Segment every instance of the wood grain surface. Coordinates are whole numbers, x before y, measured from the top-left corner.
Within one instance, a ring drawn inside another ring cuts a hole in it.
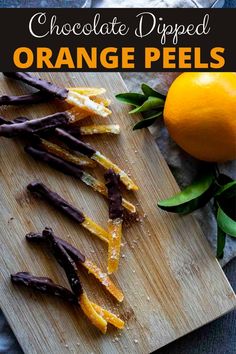
[[[178,191],[178,187],[168,167],[159,151],[148,130],[132,132],[133,123],[127,112],[127,107],[115,101],[114,94],[127,90],[119,75],[114,73],[81,74],[77,73],[45,73],[41,76],[61,85],[70,86],[104,86],[107,90],[107,96],[113,100],[112,107],[113,115],[106,119],[113,123],[119,123],[121,127],[121,136],[95,136],[85,139],[131,174],[141,189],[134,194],[124,191],[124,195],[138,205],[139,220],[126,222],[123,239],[122,255],[119,269],[113,280],[125,292],[125,301],[118,306],[93,278],[82,271],[83,283],[92,300],[117,313],[126,321],[126,327],[122,332],[109,327],[107,335],[102,335],[90,324],[81,311],[52,297],[40,295],[12,285],[9,279],[10,274],[19,271],[29,271],[36,275],[48,276],[64,285],[68,286],[63,272],[45,249],[25,243],[24,235],[30,231],[40,231],[46,226],[51,226],[57,235],[71,242],[96,262],[105,270],[107,257],[106,245],[84,230],[80,226],[52,208],[43,201],[32,197],[26,190],[26,185],[36,179],[45,183],[99,223],[105,227],[108,217],[107,201],[77,180],[54,170],[44,164],[35,161],[24,153],[22,141],[1,138],[0,159],[0,277],[0,305],[23,349],[27,353],[148,353],[211,321],[234,308],[236,303],[236,298],[227,280],[198,225],[192,216],[181,217],[163,212],[156,207],[157,200],[167,197]],[[1,114],[10,119],[16,116],[38,117],[66,108],[60,103],[45,104],[16,108],[9,107],[1,109]],[[4,79],[1,75],[1,94],[6,93],[19,94],[30,91],[26,86],[12,80]],[[94,173],[102,178],[102,172],[100,168]],[[106,118],[98,118],[102,123]]]

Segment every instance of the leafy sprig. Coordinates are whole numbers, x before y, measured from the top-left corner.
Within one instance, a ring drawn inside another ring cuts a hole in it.
[[[123,103],[128,104],[135,107],[128,113],[130,114],[142,113],[142,118],[139,122],[134,125],[133,130],[135,130],[150,126],[155,122],[157,118],[162,116],[163,109],[166,97],[153,89],[149,85],[142,83],[141,87],[143,94],[137,93],[123,93],[116,95],[116,98]]]
[[[224,254],[224,249],[227,235],[232,237],[236,237],[236,180],[234,180],[228,176],[219,173],[217,169],[214,169],[210,166],[201,176],[201,177],[185,188],[180,192],[171,198],[158,202],[158,207],[167,211],[182,214],[188,214],[204,206],[212,199],[214,199],[215,216],[217,223],[217,249],[216,254],[218,258],[223,258]]]

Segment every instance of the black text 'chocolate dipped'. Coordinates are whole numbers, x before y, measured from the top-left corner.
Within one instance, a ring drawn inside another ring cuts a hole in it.
[[[79,263],[84,263],[86,258],[85,257],[79,250],[64,240],[55,235],[54,234],[55,239],[60,243],[69,255],[73,260],[74,262]],[[28,242],[36,243],[36,244],[45,242],[46,240],[45,234],[37,233],[31,233],[33,232],[29,233],[25,236]]]
[[[32,94],[15,96],[13,95],[4,95],[0,96],[0,106],[7,105],[11,105],[15,106],[27,104],[34,104],[39,103],[46,102],[53,98],[52,95],[51,95],[46,92],[42,91],[37,91],[39,92],[32,93]]]
[[[80,223],[84,222],[85,218],[82,212],[81,212],[70,204],[59,195],[56,193],[52,191],[42,183],[36,181],[29,184],[27,187],[28,190],[33,193],[36,194],[47,201],[52,205],[69,216],[75,220]]]
[[[12,283],[19,285],[22,285],[30,289],[38,291],[42,293],[43,293],[56,296],[74,304],[78,304],[78,300],[76,296],[69,290],[53,282],[50,278],[44,277],[34,276],[27,272],[19,272],[11,275],[11,279]]]
[[[88,157],[92,157],[96,152],[91,146],[85,143],[73,136],[69,133],[62,129],[57,128],[55,131],[56,136],[62,140],[68,147],[85,155]]]
[[[38,147],[30,146],[25,146],[25,151],[35,159],[38,160],[42,161],[46,163],[61,172],[68,175],[73,176],[80,179],[83,175],[83,170],[76,165],[75,165],[64,160],[54,155],[43,150]]]
[[[122,196],[121,193],[119,183],[120,178],[118,174],[117,174],[111,169],[109,169],[105,174],[104,176],[106,181],[106,185],[108,192],[109,212],[109,218],[112,219],[123,218]]]
[[[72,290],[77,297],[79,297],[83,292],[82,286],[79,277],[77,273],[77,268],[75,263],[60,243],[54,236],[52,229],[46,227],[43,231],[43,235],[50,246],[50,247],[55,258],[60,265],[64,270],[66,274],[68,280],[70,284]]]
[[[4,72],[3,74],[8,77],[11,78],[21,81],[33,87],[43,91],[51,95],[56,98],[61,99],[63,100],[67,98],[68,94],[68,90],[66,88],[62,88],[52,83],[42,79],[34,76],[29,73],[23,72]]]
[[[21,122],[15,122],[12,124],[4,124],[0,126],[0,136],[3,136],[9,138],[13,137],[26,135],[31,134],[38,134],[46,132],[55,128],[59,126],[62,126],[68,123],[70,119],[69,115],[65,112],[55,113],[55,114],[40,118],[36,119],[29,120]]]

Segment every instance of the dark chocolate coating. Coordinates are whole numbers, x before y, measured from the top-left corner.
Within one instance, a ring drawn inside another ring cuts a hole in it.
[[[10,138],[12,137],[25,135],[32,134],[39,134],[46,131],[53,129],[59,126],[62,126],[68,123],[70,118],[69,117],[66,112],[60,112],[41,118],[37,119],[33,119],[31,120],[18,123],[8,124],[4,124],[0,126],[0,136],[2,136]]]
[[[81,178],[83,174],[83,170],[76,165],[73,164],[65,161],[62,159],[50,153],[46,152],[40,148],[31,146],[27,146],[24,150],[34,158],[36,159],[44,162],[63,173],[81,179]]]
[[[0,106],[7,105],[14,105],[14,106],[26,104],[33,104],[45,102],[49,101],[49,100],[54,98],[53,96],[43,91],[39,91],[31,94],[18,96],[6,95],[0,96]]]
[[[52,252],[55,258],[60,265],[64,270],[66,274],[68,280],[70,284],[72,290],[74,294],[78,297],[83,293],[82,285],[80,281],[79,277],[77,273],[77,268],[75,263],[60,243],[54,236],[52,229],[46,227],[43,231],[43,235],[50,246]]]
[[[11,279],[12,283],[17,284],[23,285],[28,288],[34,290],[36,290],[42,293],[53,295],[63,299],[69,302],[74,304],[78,304],[78,300],[76,296],[69,290],[53,282],[50,278],[34,276],[27,272],[19,272],[11,275]]]
[[[69,255],[73,260],[74,262],[79,263],[84,263],[86,259],[86,257],[76,248],[64,240],[54,235],[55,239],[61,244]],[[33,232],[29,233],[25,236],[28,242],[37,243],[45,242],[45,235],[44,235],[40,233],[31,233]]]
[[[63,100],[67,98],[68,94],[68,90],[65,88],[58,87],[58,86],[52,83],[47,81],[40,78],[35,77],[29,73],[23,72],[4,72],[3,74],[8,77],[11,78],[21,81],[33,87],[43,91],[59,99]]]
[[[52,205],[69,216],[75,220],[80,223],[84,222],[85,218],[82,212],[81,212],[70,204],[59,195],[56,193],[52,191],[42,183],[36,181],[31,183],[26,187],[29,191],[38,195],[47,201]]]
[[[105,174],[104,176],[106,181],[106,185],[108,192],[109,213],[109,218],[112,219],[123,218],[122,196],[121,193],[119,183],[120,179],[119,175],[115,173],[112,169],[109,169]]]
[[[74,137],[78,138],[79,137],[81,136],[80,127],[79,125],[78,127],[78,125],[74,123],[75,124],[71,123],[73,124],[70,124],[65,127],[63,127],[63,131],[64,130],[68,133]]]
[[[20,123],[28,121],[29,119],[25,117],[18,117],[11,121],[4,119],[6,118],[0,117],[0,125],[6,124],[10,125],[16,123]]]
[[[68,145],[68,147],[85,155],[89,157],[92,157],[96,151],[89,145],[76,138],[69,133],[62,129],[57,129],[59,128],[55,129],[56,136],[61,139],[64,143]]]

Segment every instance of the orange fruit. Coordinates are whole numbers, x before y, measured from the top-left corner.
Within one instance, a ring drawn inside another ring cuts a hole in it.
[[[184,150],[194,157],[205,161],[220,162],[236,159],[236,73],[218,73],[214,72],[208,73],[203,73],[195,72],[193,73],[184,73],[177,77],[171,86],[168,92],[163,113],[166,126],[173,140]]]

